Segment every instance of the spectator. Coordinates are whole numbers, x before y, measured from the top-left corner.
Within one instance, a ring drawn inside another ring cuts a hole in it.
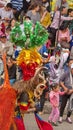
[[[48,28],[50,26],[51,22],[51,17],[49,8],[47,6],[47,8],[44,13],[41,19],[41,23],[43,27],[44,26],[46,28]]]
[[[70,34],[72,34],[73,24],[73,20],[69,22],[69,24]],[[69,11],[69,15],[67,16],[73,17],[73,9],[70,9]]]
[[[38,4],[38,3],[35,2],[33,3],[32,4],[29,11],[25,14],[30,17],[32,22],[33,22],[34,25],[37,21],[40,21],[40,15],[39,11],[40,7]]]
[[[24,13],[28,13],[27,12],[30,6],[31,2],[31,0],[23,0],[23,7]]]
[[[67,26],[68,24],[70,31],[70,35],[72,32],[73,24],[73,20],[69,20],[71,21],[64,21],[63,24],[66,23],[67,23]],[[68,11],[67,15],[69,16],[67,17],[73,17],[73,9],[71,8],[69,8]]]
[[[46,99],[46,95],[49,91],[49,88],[47,87],[46,86],[44,90],[43,91],[43,92],[40,97],[40,104],[39,113],[40,115],[44,113],[43,108],[44,110],[44,106]]]
[[[62,96],[62,98],[60,110],[60,117],[59,122],[62,123],[62,121],[64,110],[66,106],[68,100],[73,92],[73,75],[72,77],[73,73],[73,66],[71,66],[73,62],[73,60],[69,60],[69,69],[65,72],[64,73],[61,77],[60,79],[60,83],[61,87],[64,87],[69,89],[69,93],[66,94]],[[72,112],[68,111],[66,120],[67,120],[68,123],[72,123],[71,118],[70,120],[71,113]]]
[[[19,20],[19,16],[22,10],[23,6],[23,0],[10,0],[11,4],[12,4],[14,17],[17,19],[15,20]]]
[[[60,10],[57,11],[56,12],[54,16],[53,20],[50,27],[50,32],[53,36],[52,40],[52,44],[56,43],[55,42],[56,31],[58,30],[59,26],[60,25],[61,25],[64,20],[69,21],[73,20],[73,17],[66,17],[63,15],[67,14],[67,8],[63,7],[61,7]],[[61,10],[61,19],[60,16],[60,12]],[[59,22],[60,22],[60,23],[59,24]]]
[[[62,6],[66,7],[67,9],[69,6],[67,0],[61,0],[57,0],[55,6],[55,11],[56,11]],[[61,6],[61,1],[62,1],[62,5]]]
[[[13,29],[15,25],[16,21],[15,17],[14,19],[13,17],[10,22],[10,26],[9,24],[10,29]]]
[[[61,25],[58,33],[57,32],[58,37],[57,35],[58,41],[58,42],[61,46],[63,48],[68,48],[69,50],[69,46],[65,46],[68,44],[69,44],[70,40],[70,32],[68,28],[68,25],[65,23]]]
[[[52,106],[52,111],[49,117],[48,123],[49,122],[50,122],[55,126],[59,125],[57,123],[59,116],[59,107],[58,109],[59,105],[59,95],[64,95],[67,91],[68,90],[64,90],[62,93],[59,89],[59,85],[57,84],[53,84],[51,87],[52,89],[49,95],[50,99],[50,102]]]
[[[11,18],[13,18],[12,5],[11,3],[6,3],[8,4],[4,7],[0,9],[0,15],[1,19],[7,20],[11,20]]]
[[[7,65],[8,73],[11,86],[12,84],[13,86],[13,84],[16,80],[16,64],[14,64],[13,60],[10,56],[7,60]]]
[[[0,51],[1,55],[4,51],[9,55],[12,55],[13,53],[13,47],[12,43],[11,43],[8,41],[7,40],[6,34],[1,33],[0,38]]]
[[[17,9],[17,11],[20,11],[22,9],[23,5],[23,0],[12,0],[10,1],[11,3],[13,8]]]
[[[3,52],[7,52],[6,53],[11,55],[12,53],[13,55],[13,48],[11,43],[7,41],[7,38],[5,33],[4,35],[1,31],[0,33],[0,54],[2,57]],[[4,73],[3,72],[4,67],[3,69],[3,63],[1,58],[0,61],[0,74]],[[3,83],[3,79],[1,83],[2,84]]]

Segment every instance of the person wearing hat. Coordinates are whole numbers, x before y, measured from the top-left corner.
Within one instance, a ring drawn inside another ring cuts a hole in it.
[[[1,31],[0,32],[0,54],[1,56],[3,52],[5,52],[9,55],[12,55],[13,53],[13,47],[12,43],[10,43],[7,39],[7,38],[6,34]]]
[[[62,123],[62,121],[64,110],[66,106],[67,102],[71,96],[73,92],[73,59],[70,59],[69,62],[68,66],[69,64],[69,69],[63,73],[63,74],[60,79],[60,84],[62,88],[64,87],[69,89],[69,92],[67,94],[63,95],[61,101],[60,114],[59,122]],[[71,118],[70,120],[71,112],[72,111],[68,111],[66,120],[68,123],[72,123]]]

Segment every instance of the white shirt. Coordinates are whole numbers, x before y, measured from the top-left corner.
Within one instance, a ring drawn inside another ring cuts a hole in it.
[[[2,9],[1,7],[0,12],[1,19],[8,18],[10,19],[13,18],[13,14],[12,10],[10,11],[6,11],[3,7]]]

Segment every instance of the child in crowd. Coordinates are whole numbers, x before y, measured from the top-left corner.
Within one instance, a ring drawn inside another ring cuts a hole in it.
[[[14,18],[12,18],[10,22],[9,26],[11,30],[13,29],[16,23],[16,19]]]
[[[25,20],[29,22],[31,21],[31,18],[29,16],[25,16],[24,19]]]
[[[50,99],[50,101],[52,108],[51,115],[50,113],[49,120],[47,121],[51,122],[54,126],[57,126],[57,122],[59,117],[59,95],[64,95],[68,90],[69,89],[65,89],[62,93],[59,89],[59,84],[55,83],[56,84],[52,84],[51,88],[53,89],[51,90],[49,95]]]
[[[70,42],[70,32],[68,28],[68,25],[65,23],[61,25],[59,31],[60,32],[57,32],[56,40],[57,39],[59,40],[57,40],[58,42],[58,44],[59,42],[62,47],[63,49],[64,47],[67,48],[65,45],[65,44]],[[64,44],[64,45],[63,46],[63,44]]]

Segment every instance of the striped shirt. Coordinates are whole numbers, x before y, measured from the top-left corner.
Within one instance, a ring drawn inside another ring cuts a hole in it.
[[[13,0],[9,1],[12,3],[13,8],[17,9],[18,11],[22,9],[23,5],[23,0]]]
[[[0,4],[3,4],[5,7],[7,3],[11,1],[9,0],[0,0]]]

